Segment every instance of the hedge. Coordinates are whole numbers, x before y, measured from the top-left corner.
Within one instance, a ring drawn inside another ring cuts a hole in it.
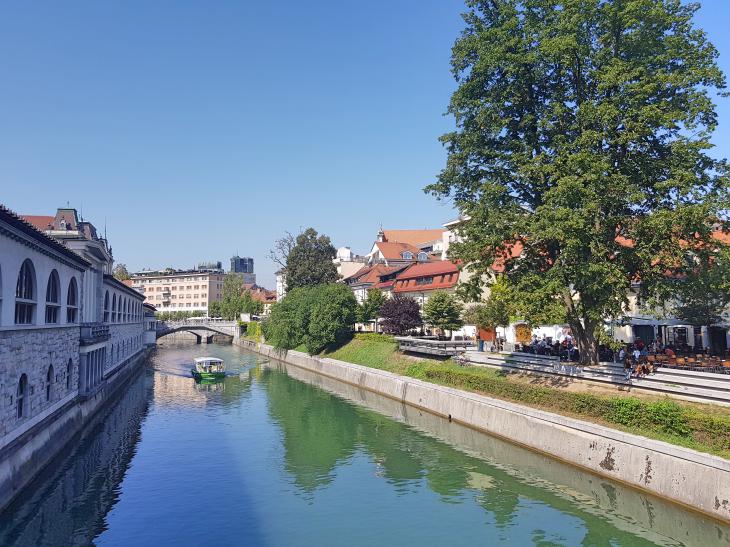
[[[572,392],[514,382],[502,377],[485,375],[450,365],[432,366],[417,364],[408,369],[408,375],[460,388],[482,392],[512,401],[584,417],[597,418],[603,421],[637,430],[647,430],[684,440],[691,445],[696,443],[708,446],[712,451],[721,453],[730,451],[730,418],[701,414],[697,411],[670,400],[647,401],[632,397],[606,397],[590,394]]]

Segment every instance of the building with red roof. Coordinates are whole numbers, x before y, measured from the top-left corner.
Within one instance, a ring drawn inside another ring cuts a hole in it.
[[[392,291],[398,294],[402,294],[412,297],[422,306],[427,301],[430,294],[437,290],[453,292],[459,282],[461,271],[458,263],[448,260],[414,264],[397,275]]]
[[[394,266],[390,266],[380,263],[364,266],[356,273],[344,279],[344,281],[353,291],[358,303],[362,303],[367,296],[367,292],[372,288],[376,288],[388,292],[392,287],[398,274],[410,266],[410,264],[402,264]]]

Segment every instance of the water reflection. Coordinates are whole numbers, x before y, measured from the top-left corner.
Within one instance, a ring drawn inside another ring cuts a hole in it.
[[[359,451],[366,453],[380,468],[379,476],[393,486],[402,498],[425,487],[437,493],[445,503],[463,503],[474,500],[485,510],[503,539],[509,537],[509,529],[525,525],[526,517],[539,507],[548,507],[573,518],[584,533],[581,545],[601,545],[612,543],[626,545],[657,544],[730,545],[730,529],[715,522],[685,511],[674,505],[607,481],[529,451],[346,384],[278,363],[270,363],[264,378],[271,415],[281,427],[284,439],[286,468],[295,478],[296,484],[309,491],[330,482],[344,462]],[[532,531],[533,541],[538,544],[546,540],[545,530],[536,525]],[[332,425],[334,415],[345,418],[340,428]],[[292,383],[282,372],[303,382]],[[298,399],[295,412],[290,405],[291,399]],[[321,444],[323,435],[329,438],[324,450]],[[322,396],[325,391],[339,396]]]
[[[308,372],[273,362],[259,367],[263,359],[234,347],[178,345],[159,350],[151,359],[147,371],[132,382],[117,405],[112,406],[88,435],[52,465],[27,493],[0,516],[0,545],[169,545],[446,545],[503,544],[616,545],[730,545],[728,529],[671,505],[402,404]],[[224,358],[230,375],[217,384],[195,383],[189,374],[191,359],[206,354]],[[203,509],[206,518],[193,517]]]
[[[87,545],[99,533],[105,529],[104,517],[119,497],[119,486],[135,453],[140,437],[140,425],[148,411],[153,385],[151,376],[139,374],[132,381],[121,399],[96,419],[79,443],[72,441],[72,446],[39,476],[20,498],[4,511],[0,520],[0,545]]]

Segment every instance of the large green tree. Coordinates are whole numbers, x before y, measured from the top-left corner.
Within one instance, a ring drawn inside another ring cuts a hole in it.
[[[454,296],[444,291],[435,291],[428,299],[423,308],[423,321],[427,324],[440,329],[451,331],[460,328],[463,324],[461,317],[462,308]]]
[[[441,137],[448,150],[447,165],[429,191],[442,198],[451,198],[465,218],[458,230],[462,240],[449,250],[477,274],[471,278],[475,285],[490,277],[497,264],[518,292],[536,306],[562,303],[585,364],[598,362],[596,334],[605,319],[624,316],[632,283],[640,282],[644,295],[659,293],[665,274],[679,263],[687,247],[709,242],[713,222],[728,203],[726,163],[711,159],[706,152],[716,120],[712,94],[726,84],[716,63],[717,51],[692,21],[697,5],[674,0],[469,0],[465,31],[453,46],[452,69],[459,84],[448,109],[455,116],[456,130]]]
[[[310,354],[320,353],[326,346],[334,343],[350,332],[354,323],[357,303],[351,290],[345,284],[325,284],[309,287],[297,288],[288,293],[283,300],[273,305],[271,313],[264,323],[263,330],[267,341],[279,349],[292,349],[303,344]]]
[[[337,282],[339,278],[336,267],[332,261],[336,254],[336,250],[327,235],[319,235],[313,228],[309,228],[296,237],[295,244],[288,253],[285,265],[287,292],[297,288]]]

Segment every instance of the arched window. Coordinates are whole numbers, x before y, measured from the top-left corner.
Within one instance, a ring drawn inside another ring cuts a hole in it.
[[[2,284],[2,269],[0,265],[0,326],[2,323],[2,301],[3,297]]]
[[[112,312],[111,319],[112,323],[117,321],[117,303],[116,294],[113,295],[112,304]]]
[[[66,389],[69,390],[71,389],[71,385],[73,370],[73,363],[71,357],[68,361],[66,369]]]
[[[128,322],[129,320],[129,302],[127,298],[125,296],[124,303],[124,322]]]
[[[78,315],[78,291],[75,277],[72,277],[69,283],[67,294],[67,323],[76,323]]]
[[[412,260],[413,258],[413,254],[409,251],[403,251],[401,255],[404,260]]]
[[[17,418],[22,419],[25,413],[25,408],[27,396],[27,374],[22,374],[19,380],[16,395]]]
[[[54,269],[51,273],[48,280],[46,295],[45,322],[53,324],[59,322],[60,296],[60,285],[57,271]]]
[[[104,305],[104,322],[107,323],[109,322],[109,292],[107,291],[105,292]]]
[[[54,370],[52,365],[50,365],[47,371],[46,382],[46,402],[50,401],[53,393],[52,386],[54,382]]]
[[[420,262],[424,262],[428,261],[428,254],[425,252],[419,252],[417,256],[418,261]]]
[[[16,288],[15,319],[15,324],[32,324],[34,319],[36,287],[35,269],[31,261],[27,258],[22,265],[18,277]]]

